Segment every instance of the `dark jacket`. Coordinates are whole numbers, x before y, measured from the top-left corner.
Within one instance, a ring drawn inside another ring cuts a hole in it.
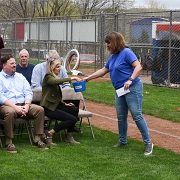
[[[59,85],[64,83],[67,82],[71,82],[71,79],[69,78],[61,78],[63,79],[55,78],[51,73],[47,73],[44,78],[43,80],[42,87],[42,99],[40,103],[40,105],[49,109],[50,110],[54,111],[59,104],[65,104],[62,100],[62,96],[61,87],[60,89]]]

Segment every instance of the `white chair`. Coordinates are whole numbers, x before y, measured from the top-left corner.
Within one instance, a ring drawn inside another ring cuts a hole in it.
[[[75,92],[73,88],[64,88],[66,89],[62,89],[62,94],[63,100],[79,100],[80,102],[79,112],[78,116],[80,119],[80,126],[78,127],[83,128],[90,128],[93,138],[95,138],[92,126],[90,121],[90,117],[92,117],[92,113],[91,112],[87,110],[85,100],[82,93],[80,92]],[[82,127],[82,120],[83,118],[87,118],[88,125],[83,125]]]

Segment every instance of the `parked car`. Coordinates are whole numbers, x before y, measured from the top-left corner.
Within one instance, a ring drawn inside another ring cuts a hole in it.
[[[96,63],[100,63],[100,59],[98,55],[97,54],[95,58],[95,54],[81,54],[79,55],[80,63],[94,64],[96,60]]]

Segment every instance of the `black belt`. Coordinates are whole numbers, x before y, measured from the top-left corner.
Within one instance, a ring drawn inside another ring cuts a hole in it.
[[[18,103],[14,105],[20,106],[24,106],[26,104],[24,103]]]

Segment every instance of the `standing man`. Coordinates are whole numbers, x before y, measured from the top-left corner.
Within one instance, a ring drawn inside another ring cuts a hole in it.
[[[32,91],[28,82],[25,77],[21,74],[16,72],[16,62],[13,56],[10,55],[2,57],[2,62],[3,68],[1,72],[0,73],[0,118],[5,120],[4,127],[4,131],[6,139],[6,150],[11,153],[17,153],[17,151],[14,144],[12,143],[13,135],[14,122],[16,118],[21,117],[29,120],[30,119],[34,119],[34,134],[35,132],[34,141],[34,145],[42,149],[48,149],[45,144],[41,141],[41,135],[43,134],[44,130],[44,109],[40,106],[31,103],[33,95]]]
[[[0,35],[0,72],[2,69],[1,57],[1,53],[3,47],[4,49],[4,43],[2,37]]]
[[[27,50],[25,49],[24,49],[20,51],[19,56],[19,60],[20,60],[19,64],[16,65],[16,72],[18,72],[22,74],[24,74],[22,75],[26,78],[30,85],[31,85],[31,80],[32,72],[35,66],[34,64],[28,63],[29,59],[29,54]]]

